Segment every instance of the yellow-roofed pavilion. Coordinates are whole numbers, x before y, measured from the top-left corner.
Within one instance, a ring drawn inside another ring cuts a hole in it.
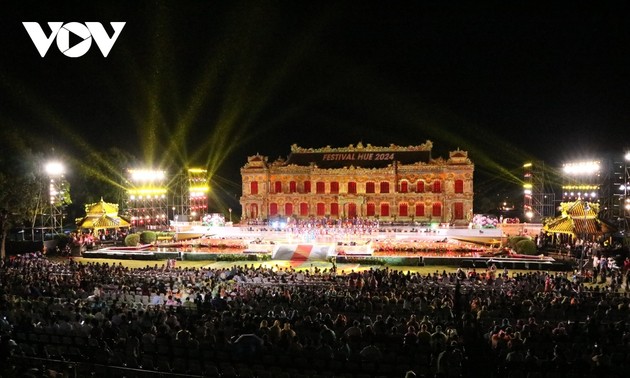
[[[129,221],[118,215],[118,204],[107,203],[102,199],[98,202],[85,205],[86,216],[76,219],[76,223],[79,229],[86,230],[92,230],[113,229],[126,228],[130,227]]]

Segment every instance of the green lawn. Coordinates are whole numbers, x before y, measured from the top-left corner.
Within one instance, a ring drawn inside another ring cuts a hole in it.
[[[183,268],[193,268],[210,267],[218,269],[231,267],[235,265],[260,266],[270,267],[275,266],[279,268],[287,268],[293,265],[297,270],[306,270],[315,267],[322,269],[332,267],[331,262],[321,261],[308,261],[305,263],[297,265],[293,264],[289,261],[279,260],[275,260],[262,262],[250,261],[223,261],[219,262],[211,261],[186,261],[177,261],[176,266]],[[161,267],[167,263],[164,261],[152,261],[142,260],[90,258],[77,257],[73,259],[80,263],[121,264],[126,267],[133,268],[155,267],[156,266]],[[445,271],[450,273],[457,271],[457,266],[390,266],[389,268],[393,270],[417,272],[424,275],[432,273]],[[381,268],[384,266],[353,264],[337,264],[338,272],[344,271],[349,272],[352,270],[359,271],[371,268]],[[514,272],[529,272],[526,270],[509,270],[510,274]],[[52,257],[57,261],[66,261],[66,258]],[[485,270],[482,268],[477,268],[478,273]]]
[[[194,268],[209,267],[217,269],[229,268],[235,265],[259,266],[283,268],[284,269],[292,265],[290,261],[274,260],[265,262],[245,261],[223,261],[219,262],[209,261],[177,261],[176,266],[183,268]],[[155,261],[120,259],[102,259],[77,257],[73,259],[81,264],[94,263],[120,264],[130,268],[137,268],[152,267],[156,266],[161,267],[167,263],[164,261]],[[456,266],[389,266],[392,270],[416,272],[425,275],[445,271],[449,273],[458,271]],[[383,266],[378,266],[355,264],[337,264],[338,272],[344,271],[348,274],[351,270],[360,271],[372,268],[383,268]],[[322,269],[332,267],[331,263],[323,261],[307,261],[307,262],[294,267],[299,270],[306,270],[315,267]],[[508,274],[520,272],[521,273],[534,272],[531,270],[523,270],[511,269]],[[57,257],[50,257],[51,260],[63,262],[67,261],[67,258]],[[585,283],[587,287],[600,286],[605,286],[600,284]],[[483,272],[484,268],[477,268],[477,272]],[[622,288],[620,291],[625,292]]]

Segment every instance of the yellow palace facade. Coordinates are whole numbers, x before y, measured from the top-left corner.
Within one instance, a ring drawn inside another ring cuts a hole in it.
[[[346,147],[303,148],[293,144],[289,158],[269,162],[267,157],[258,154],[248,157],[248,161],[241,169],[243,195],[240,199],[243,220],[262,220],[284,217],[302,219],[328,217],[333,218],[371,218],[387,221],[411,221],[467,224],[472,217],[474,166],[468,157],[467,151],[450,151],[448,159],[431,157],[432,141],[416,146],[404,146],[391,145],[383,147],[359,144]]]

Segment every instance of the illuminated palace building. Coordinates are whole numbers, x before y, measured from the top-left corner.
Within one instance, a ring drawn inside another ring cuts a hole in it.
[[[293,145],[288,160],[279,159],[270,163],[266,156],[256,155],[248,157],[248,161],[241,169],[243,195],[240,200],[244,220],[261,220],[279,217],[291,217],[300,219],[325,217],[338,218],[371,218],[389,221],[411,221],[467,224],[472,215],[474,166],[469,159],[466,151],[451,151],[448,159],[431,157],[432,141],[420,145],[404,147],[393,145],[382,147],[361,144],[338,148],[304,148]]]

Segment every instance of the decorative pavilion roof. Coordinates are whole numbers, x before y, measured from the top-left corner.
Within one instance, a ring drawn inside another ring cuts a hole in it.
[[[123,228],[130,227],[130,222],[118,215],[118,204],[107,203],[101,198],[100,202],[85,205],[86,216],[82,218],[78,218],[76,221],[78,228],[83,229],[102,229]]]
[[[88,215],[91,214],[118,214],[118,210],[119,204],[108,203],[104,202],[103,198],[98,202],[94,203],[85,205],[85,211]]]
[[[597,215],[599,211],[599,204],[579,200],[574,202],[561,203],[561,215],[544,225],[544,231],[551,233],[560,233],[569,234],[578,237],[585,237],[589,235],[598,235],[613,232],[610,226],[599,219]]]

